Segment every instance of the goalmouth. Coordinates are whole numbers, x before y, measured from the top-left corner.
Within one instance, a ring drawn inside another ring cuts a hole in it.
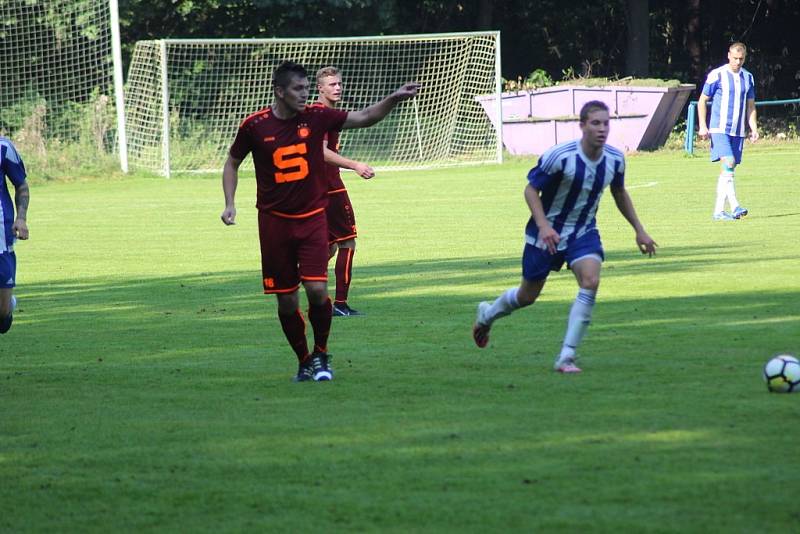
[[[346,38],[268,39],[174,39],[137,42],[129,69],[125,99],[129,165],[159,171],[167,176],[175,172],[220,170],[241,120],[272,103],[271,73],[283,59],[302,64],[309,72],[312,89],[310,103],[317,98],[314,75],[319,68],[331,65],[340,69],[344,88],[341,108],[347,110],[359,110],[388,95],[404,83],[414,81],[423,85],[416,98],[402,103],[381,122],[369,128],[343,131],[340,141],[343,156],[364,161],[377,169],[405,169],[502,162],[502,133],[494,128],[475,97],[494,93],[499,109],[501,88],[499,31]]]

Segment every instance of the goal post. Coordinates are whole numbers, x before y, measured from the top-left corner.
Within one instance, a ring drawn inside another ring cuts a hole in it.
[[[317,98],[314,75],[319,68],[333,64],[342,72],[344,91],[341,107],[346,110],[359,110],[388,95],[405,82],[414,81],[423,85],[416,99],[401,103],[381,122],[369,128],[343,131],[340,141],[342,153],[381,169],[426,168],[502,161],[502,139],[475,97],[494,94],[500,103],[499,31],[344,38],[269,39],[173,39],[137,42],[128,72],[126,99],[130,165],[160,171],[167,176],[174,172],[220,170],[241,120],[273,102],[271,74],[282,60],[292,60],[306,67],[312,83],[310,102]]]
[[[126,171],[124,112],[122,93],[122,77],[117,0],[1,0],[0,5],[0,109],[0,133],[10,136],[25,154],[27,158],[58,161],[60,155],[74,148],[88,160],[96,160],[98,156],[119,157],[121,168]]]

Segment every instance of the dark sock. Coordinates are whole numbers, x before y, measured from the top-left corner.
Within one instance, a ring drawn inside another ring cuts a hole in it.
[[[352,273],[352,263],[355,249],[351,248],[339,248],[335,268],[336,284],[335,301],[339,303],[347,302]]]
[[[329,297],[322,305],[309,305],[308,317],[313,329],[314,337],[314,351],[327,352],[327,345],[332,319],[332,304]]]
[[[304,319],[300,310],[295,310],[295,312],[289,315],[283,315],[279,313],[279,317],[283,331],[290,345],[296,354],[299,361],[301,362],[305,360],[309,354],[305,330],[306,324]]]

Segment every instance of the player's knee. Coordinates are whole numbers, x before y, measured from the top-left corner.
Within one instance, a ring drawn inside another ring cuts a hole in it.
[[[731,157],[722,157],[721,160],[723,171],[728,172],[733,172],[736,166],[735,159]]]
[[[276,294],[279,314],[284,315],[292,315],[299,307],[299,299],[297,291],[286,294]]]
[[[329,297],[326,283],[314,283],[312,284],[306,284],[305,288],[309,303],[313,305],[319,305],[324,304]]]
[[[599,274],[594,273],[590,273],[581,275],[578,281],[580,288],[590,290],[597,291],[599,286],[600,280]]]
[[[336,250],[348,249],[352,250],[355,249],[355,239],[347,239],[349,240],[340,241],[334,244],[333,247],[332,254],[334,254]]]

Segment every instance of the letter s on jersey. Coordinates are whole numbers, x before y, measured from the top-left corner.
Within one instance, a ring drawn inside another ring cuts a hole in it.
[[[275,178],[276,183],[282,183],[296,181],[306,178],[309,174],[308,163],[304,155],[308,153],[306,143],[300,143],[298,144],[280,147],[275,150],[273,154],[273,162],[276,168],[280,169],[288,172],[275,172]]]

